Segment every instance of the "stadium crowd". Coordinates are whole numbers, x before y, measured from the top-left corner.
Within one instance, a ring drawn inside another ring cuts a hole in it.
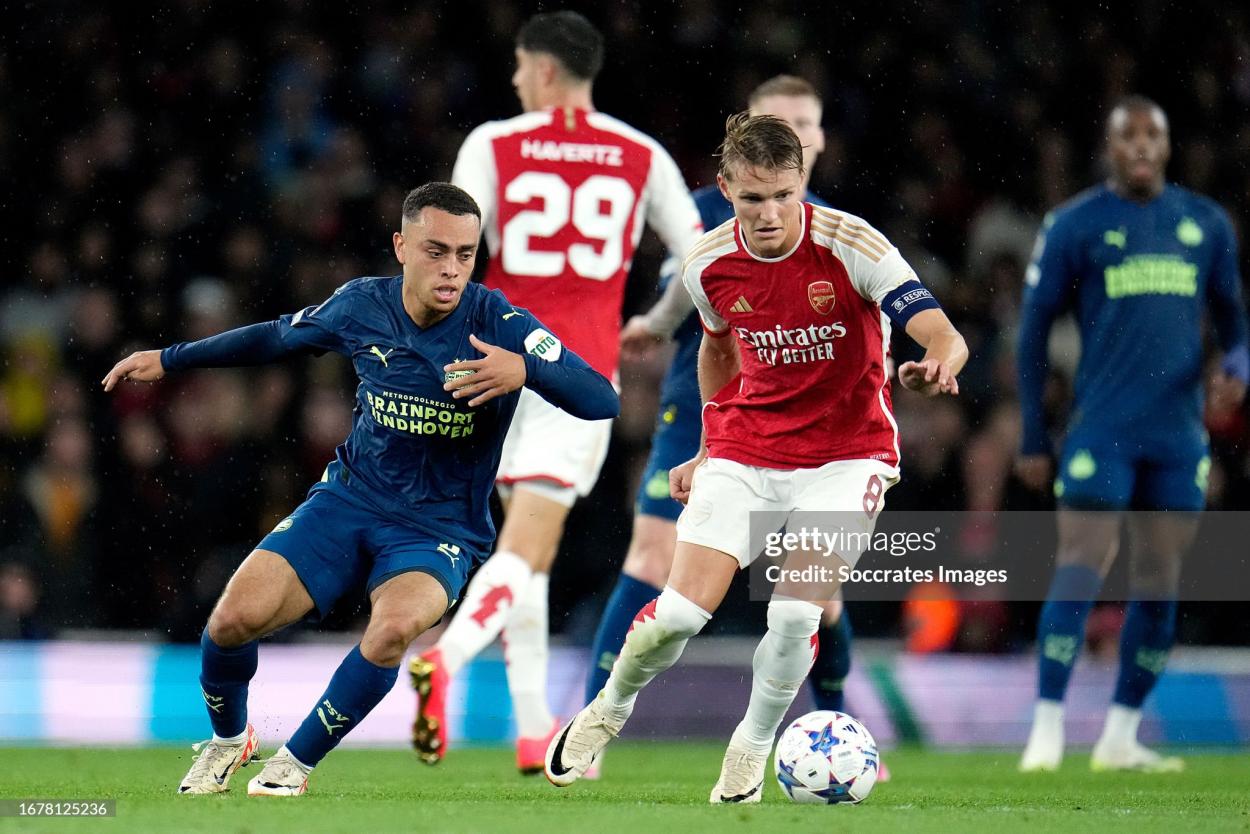
[[[317,303],[350,277],[397,272],[387,241],[409,187],[449,176],[454,153],[471,125],[519,112],[510,85],[513,33],[537,4],[503,0],[325,7],[289,0],[252,4],[243,27],[229,4],[176,0],[158,10],[115,10],[73,1],[34,5],[0,39],[0,169],[6,171],[0,317],[0,638],[47,636],[71,627],[148,629],[195,641],[216,593],[248,550],[300,501],[350,427],[352,369],[337,356],[254,370],[195,372],[103,395],[99,379],[127,351],[196,338]],[[608,63],[596,86],[596,105],[655,135],[677,159],[692,189],[712,181],[723,122],[758,82],[784,70],[810,79],[824,96],[827,139],[811,188],[838,207],[872,219],[918,269],[970,344],[960,397],[925,402],[894,386],[906,477],[890,494],[890,509],[1041,509],[1048,500],[1025,490],[1010,474],[1019,439],[1013,345],[1025,266],[1044,212],[1098,180],[1102,121],[1112,101],[1129,92],[1149,93],[1170,113],[1174,153],[1168,178],[1222,202],[1244,236],[1250,211],[1250,10],[1210,2],[997,9],[989,4],[888,3],[871,13],[779,0],[751,4],[687,0],[673,6],[630,2],[586,9],[608,36]],[[632,500],[649,441],[666,353],[622,371],[623,411],[599,488],[574,511],[552,586],[553,629],[586,641],[627,544]],[[1213,449],[1210,507],[1250,507],[1250,431],[1244,411],[1210,429]],[[1030,638],[1035,604],[973,611],[943,646],[1001,649]],[[1219,607],[1188,607],[1181,638],[1206,642],[1236,639]],[[651,300],[661,249],[649,240],[635,263],[626,314]],[[895,634],[904,624],[899,606],[881,603],[856,616],[857,631]],[[1061,426],[1073,364],[1060,361],[1047,396]],[[1075,358],[1075,335],[1060,336],[1059,352]],[[343,611],[333,621],[349,627],[359,612]]]

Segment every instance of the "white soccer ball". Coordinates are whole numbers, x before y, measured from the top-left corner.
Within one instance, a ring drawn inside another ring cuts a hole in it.
[[[859,803],[869,795],[878,777],[879,758],[876,744],[871,734],[859,721],[845,713],[833,711],[815,711],[798,718],[784,730],[776,746],[774,761],[777,780],[784,793],[795,802],[821,804]]]

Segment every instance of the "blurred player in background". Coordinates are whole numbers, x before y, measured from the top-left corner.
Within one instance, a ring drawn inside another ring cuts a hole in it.
[[[1136,740],[1142,705],[1163,670],[1175,634],[1177,593],[1182,556],[1193,540],[1204,504],[1210,462],[1203,420],[1203,313],[1208,310],[1224,358],[1210,385],[1211,406],[1219,411],[1241,404],[1250,370],[1236,243],[1229,217],[1215,202],[1164,181],[1170,150],[1168,120],[1160,107],[1148,99],[1131,96],[1113,109],[1107,122],[1108,183],[1086,191],[1047,216],[1028,272],[1018,352],[1023,438],[1017,472],[1035,490],[1050,486],[1052,469],[1043,400],[1048,364],[1048,336],[1054,319],[1071,309],[1081,330],[1082,349],[1075,382],[1075,402],[1053,487],[1059,503],[1057,569],[1039,620],[1039,694],[1032,731],[1019,767],[1024,771],[1055,770],[1060,764],[1064,749],[1063,698],[1083,642],[1086,618],[1119,547],[1122,513],[1127,509],[1131,547],[1130,598],[1121,638],[1119,673],[1112,704],[1090,762],[1095,770],[1179,771],[1184,762],[1152,752]]]
[[[293,354],[335,352],[350,357],[360,379],[352,431],[305,502],[259,543],[230,579],[203,632],[201,686],[213,731],[178,789],[183,794],[223,793],[234,771],[257,757],[260,742],[247,714],[247,687],[257,668],[259,638],[306,617],[323,618],[338,600],[363,583],[372,608],[362,641],[351,650],[298,730],[248,785],[249,795],[293,796],[305,793],[309,772],[391,691],[408,644],[440,619],[461,592],[472,562],[483,559],[494,536],[488,500],[522,385],[586,420],[615,416],[620,404],[612,386],[526,311],[512,307],[502,293],[470,283],[481,231],[479,209],[467,193],[448,183],[431,183],[412,191],[404,201],[401,231],[394,235],[394,251],[403,268],[402,277],[353,279],[319,306],[195,342],[136,353],[118,363],[102,381],[107,392],[121,380],[152,381],[178,369],[259,365]]]
[[[582,16],[571,11],[535,15],[518,31],[514,84],[525,114],[478,127],[466,138],[455,164],[453,181],[474,196],[483,210],[483,228],[491,257],[484,281],[544,319],[600,373],[616,379],[621,305],[630,264],[646,222],[671,251],[684,254],[701,231],[698,213],[675,163],[653,139],[592,107],[592,84],[604,60],[603,36]],[[611,429],[610,421],[585,422],[524,393],[504,450],[497,481],[507,514],[495,551],[470,584],[457,614],[432,650],[412,660],[410,670],[419,701],[412,742],[425,763],[439,762],[447,751],[446,694],[450,678],[503,631],[509,686],[518,724],[517,765],[524,772],[541,772],[546,745],[558,726],[546,703],[548,575],[572,504],[592,489],[606,455]]]
[[[664,293],[647,314],[633,317],[621,332],[621,345],[626,355],[642,355],[671,337],[678,345],[662,385],[659,412],[651,450],[637,498],[632,538],[619,578],[609,598],[594,639],[585,695],[587,703],[602,689],[636,613],[659,594],[667,581],[676,543],[676,523],[683,506],[670,496],[669,471],[699,454],[702,410],[697,377],[697,354],[702,332],[690,297],[678,274],[682,257],[673,255],[664,265]],[[799,188],[805,202],[828,209],[828,203],[808,190],[812,169],[826,142],[821,126],[822,104],[818,91],[804,79],[782,74],[763,83],[752,92],[747,103],[752,115],[774,115],[789,124],[803,145],[804,168]],[[844,710],[843,686],[851,665],[851,630],[840,597],[827,604],[819,633],[819,653],[808,679],[817,709]],[[704,228],[712,229],[733,218],[733,208],[715,184],[694,191]],[[586,776],[597,777],[598,764]]]
[[[670,472],[672,495],[687,504],[677,523],[677,547],[667,585],[659,597],[638,612],[604,689],[554,738],[547,753],[546,772],[553,784],[566,786],[582,776],[628,719],[640,689],[677,661],[687,641],[702,629],[722,600],[736,572],[750,564],[749,526],[752,511],[824,510],[852,514],[857,528],[871,533],[888,488],[898,480],[899,449],[886,369],[891,320],[927,349],[924,360],[899,366],[901,383],[930,395],[959,392],[956,377],[967,359],[967,346],[895,247],[860,218],[802,202],[805,162],[800,140],[783,120],[743,113],[730,118],[720,152],[719,189],[733,205],[735,217],[706,234],[684,260],[683,280],[697,307],[705,330],[697,364],[704,408],[704,442],[696,457]],[[754,655],[751,701],[729,744],[710,802],[760,802],[767,760],[780,722],[812,664],[823,607],[779,588],[768,607],[768,629]],[[820,599],[831,599],[837,584],[824,583]],[[853,566],[859,553],[838,554]]]

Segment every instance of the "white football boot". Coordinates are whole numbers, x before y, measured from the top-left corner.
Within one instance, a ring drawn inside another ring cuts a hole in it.
[[[230,778],[240,767],[244,767],[257,758],[260,741],[251,723],[246,725],[244,741],[233,744],[210,740],[195,744],[192,749],[199,752],[189,771],[180,784],[178,794],[213,794],[227,791]]]
[[[1113,771],[1135,771],[1149,773],[1176,773],[1184,770],[1186,764],[1182,758],[1173,756],[1164,756],[1134,741],[1127,745],[1096,745],[1091,756],[1090,767],[1094,772]]]
[[[1018,766],[1018,770],[1023,773],[1038,772],[1052,772],[1058,770],[1063,758],[1065,741],[1064,730],[1064,712],[1062,703],[1040,699],[1035,706],[1034,718],[1027,744]]]
[[[554,736],[547,750],[545,761],[545,774],[552,784],[559,787],[566,787],[583,776],[611,740],[617,737],[626,720],[608,716],[602,692],[584,708],[559,732]]]
[[[248,796],[296,796],[304,794],[307,790],[308,776],[311,770],[298,761],[284,746],[273,756],[267,759],[261,772],[248,783]]]
[[[1150,773],[1175,773],[1184,770],[1185,764],[1182,758],[1171,756],[1164,756],[1137,742],[1137,733],[1141,718],[1141,710],[1129,708],[1119,704],[1112,704],[1102,733],[1092,752],[1090,766],[1092,771],[1134,771]]]
[[[725,754],[719,779],[711,792],[709,799],[710,804],[740,803],[752,804],[761,802],[768,752],[755,752],[745,747],[738,746],[731,740]]]

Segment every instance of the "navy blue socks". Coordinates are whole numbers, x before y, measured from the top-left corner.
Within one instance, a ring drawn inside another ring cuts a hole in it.
[[[1083,645],[1086,620],[1101,586],[1101,577],[1097,571],[1083,566],[1070,565],[1057,568],[1039,619],[1038,633],[1039,661],[1039,698],[1062,702],[1074,665]]]
[[[258,641],[254,640],[236,648],[222,648],[213,642],[206,627],[201,638],[201,668],[200,683],[214,733],[218,738],[236,738],[246,730],[248,684],[256,672],[258,661]]]
[[[393,688],[398,676],[398,667],[383,667],[375,665],[363,657],[358,644],[348,654],[333,675],[327,688],[312,711],[299,727],[286,746],[289,752],[301,763],[310,768],[319,763],[385,696]]]
[[[844,608],[838,620],[832,625],[822,625],[818,632],[819,648],[817,657],[809,674],[809,685],[817,709],[844,711],[844,684],[851,667],[851,651],[852,633],[848,615]]]

